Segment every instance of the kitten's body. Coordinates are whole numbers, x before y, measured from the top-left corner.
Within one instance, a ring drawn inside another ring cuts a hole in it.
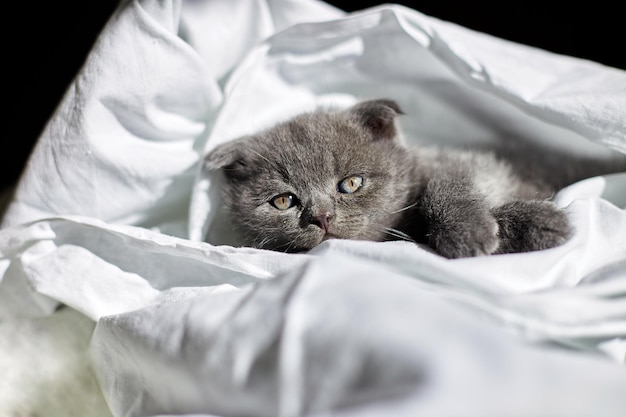
[[[347,110],[336,112],[319,111],[298,116],[267,131],[222,145],[206,156],[205,165],[210,170],[222,169],[228,182],[223,195],[232,218],[251,246],[283,251],[299,251],[311,249],[329,237],[380,241],[392,239],[405,239],[428,244],[439,253],[449,258],[546,249],[563,243],[570,234],[570,227],[563,212],[547,199],[561,186],[589,175],[580,172],[566,179],[555,175],[538,175],[512,160],[507,162],[496,157],[494,153],[431,147],[406,147],[397,137],[395,118],[401,112],[395,102],[388,100],[374,100],[358,104]]]

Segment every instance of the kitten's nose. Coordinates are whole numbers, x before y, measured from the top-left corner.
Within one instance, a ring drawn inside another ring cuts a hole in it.
[[[328,232],[330,222],[334,216],[332,212],[327,210],[321,213],[316,215],[312,215],[310,218],[310,223],[316,225],[322,229],[326,232]]]

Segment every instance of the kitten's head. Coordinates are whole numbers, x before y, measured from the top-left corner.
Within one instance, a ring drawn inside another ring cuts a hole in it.
[[[307,250],[330,238],[339,238],[381,241],[389,237],[389,231],[398,221],[400,212],[408,203],[411,185],[407,150],[398,142],[395,119],[401,112],[397,104],[390,100],[373,100],[360,103],[346,110],[334,112],[320,111],[303,114],[258,134],[241,138],[218,147],[205,157],[205,168],[209,170],[222,170],[226,179],[224,194],[226,206],[234,223],[243,232],[249,246],[289,252]]]

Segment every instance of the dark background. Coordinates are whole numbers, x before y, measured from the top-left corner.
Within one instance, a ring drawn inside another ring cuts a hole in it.
[[[2,133],[3,148],[0,166],[0,188],[9,185],[16,181],[35,142],[65,91],[82,64],[96,38],[117,5],[117,0],[83,1],[69,0],[62,2],[8,2],[3,7],[2,44],[4,48],[2,69],[5,88]],[[396,1],[428,15],[503,38],[559,53],[592,60],[626,70],[626,54],[623,13],[619,9],[620,2],[613,2],[611,6],[600,2],[545,2],[541,3],[505,1],[495,2],[463,1]],[[358,10],[382,3],[374,1],[337,1],[328,1],[346,11]]]

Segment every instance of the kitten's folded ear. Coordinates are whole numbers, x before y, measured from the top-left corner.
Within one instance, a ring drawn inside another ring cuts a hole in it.
[[[375,139],[385,139],[389,140],[394,138],[398,132],[395,123],[396,116],[404,114],[396,102],[389,99],[377,99],[358,103],[348,110],[351,115],[368,130],[372,133]]]
[[[206,155],[203,160],[203,167],[205,171],[210,171],[223,170],[227,177],[242,178],[246,176],[248,165],[246,147],[249,146],[248,137],[243,137],[218,146]]]

